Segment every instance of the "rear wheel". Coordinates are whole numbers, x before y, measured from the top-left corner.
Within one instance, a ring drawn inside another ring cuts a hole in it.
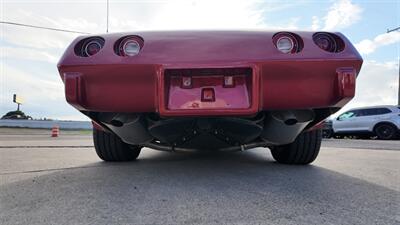
[[[304,132],[299,135],[293,143],[286,145],[281,146],[277,146],[271,149],[272,156],[277,162],[285,164],[309,164],[315,160],[319,152],[321,144],[322,135],[320,130],[314,130],[312,131]]]
[[[328,139],[333,137],[333,133],[334,133],[332,129],[326,129],[322,130],[322,136],[323,138],[327,138]]]
[[[387,123],[381,123],[383,124],[379,124],[374,128],[375,133],[379,139],[386,140],[394,139],[396,137],[396,133],[397,131],[396,127],[391,124]]]
[[[112,133],[99,130],[94,128],[93,131],[93,137],[95,149],[97,154],[102,160],[107,161],[131,161],[136,159],[139,155],[141,150],[140,146],[129,145],[123,142],[119,137]]]

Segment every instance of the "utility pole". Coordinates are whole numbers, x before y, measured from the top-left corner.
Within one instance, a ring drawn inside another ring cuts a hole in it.
[[[398,54],[399,66],[398,64],[399,68],[399,72],[398,85],[398,100],[397,104],[400,105],[400,57]],[[389,30],[388,28],[387,33],[393,32],[397,31],[398,33],[400,29],[400,27],[397,27],[397,28]]]
[[[106,21],[107,19],[106,23],[108,24],[106,24],[107,28],[106,29],[106,33],[108,33],[109,27],[109,0],[107,0],[107,16]]]

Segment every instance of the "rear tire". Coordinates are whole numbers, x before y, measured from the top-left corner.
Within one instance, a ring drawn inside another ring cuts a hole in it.
[[[322,130],[322,137],[325,138],[329,139],[332,138],[334,133],[332,129],[326,129]]]
[[[378,138],[379,139],[384,140],[388,140],[395,139],[396,137],[397,129],[394,125],[387,123],[382,123],[377,125],[376,126],[374,130],[374,131]]]
[[[107,161],[111,161],[115,162],[122,161],[131,161],[136,159],[139,155],[141,150],[141,146],[135,146],[129,145],[123,142],[119,137],[112,133],[99,130],[94,128],[93,131],[93,138],[95,149],[97,154],[102,160]]]
[[[281,146],[277,146],[271,149],[272,156],[277,162],[285,164],[302,164],[302,165],[311,163],[315,160],[319,152],[321,144],[322,136],[321,130],[311,130],[313,131],[304,132],[299,135],[293,143]]]

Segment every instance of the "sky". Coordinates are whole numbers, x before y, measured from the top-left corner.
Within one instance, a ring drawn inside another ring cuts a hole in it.
[[[347,36],[363,57],[364,63],[357,80],[356,97],[341,111],[354,107],[390,104],[397,104],[398,72],[400,49],[400,32],[387,33],[387,29],[400,27],[400,1],[390,0],[369,0],[363,1],[341,0],[255,1],[251,0],[241,1],[232,0],[228,1],[179,1],[109,0],[109,32],[148,30],[227,29],[241,30],[241,29],[338,31]],[[46,118],[70,120],[86,120],[88,119],[66,103],[64,95],[64,88],[56,67],[58,61],[69,44],[78,34],[59,32],[0,24],[0,116],[17,108],[11,97],[15,92],[25,100],[21,110],[35,118]],[[5,21],[94,33],[106,33],[106,0],[83,1],[65,0],[20,1],[16,0],[10,1],[0,0],[0,20]]]

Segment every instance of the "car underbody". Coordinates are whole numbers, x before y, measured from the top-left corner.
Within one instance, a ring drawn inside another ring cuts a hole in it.
[[[315,125],[339,109],[334,108],[332,109],[300,110],[276,111],[269,111],[261,112],[253,117],[183,117],[162,118],[158,115],[154,113],[135,114],[133,113],[88,113],[88,116],[92,118],[96,123],[98,129],[103,129],[116,134],[126,143],[133,145],[139,145],[165,151],[173,151],[197,149],[208,150],[233,151],[238,151],[258,147],[270,147],[292,143],[295,139],[302,131],[310,129],[316,129]],[[102,128],[97,124],[103,124]]]

